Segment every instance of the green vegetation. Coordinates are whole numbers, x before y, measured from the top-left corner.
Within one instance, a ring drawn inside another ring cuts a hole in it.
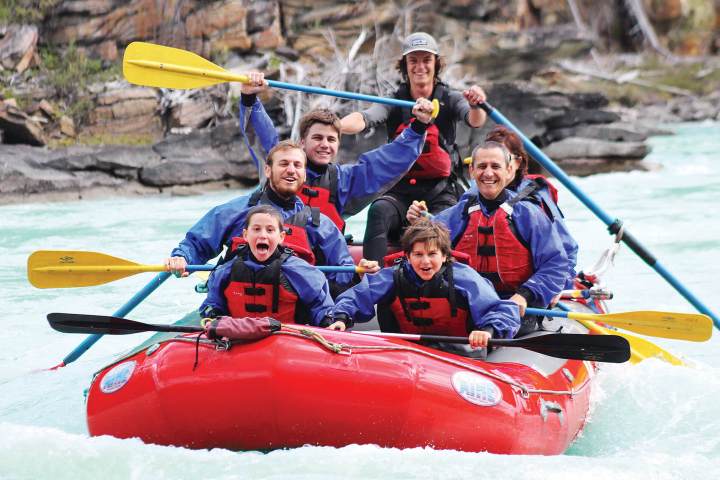
[[[625,82],[621,83],[588,77],[580,81],[564,75],[549,82],[539,81],[547,86],[570,92],[600,92],[607,96],[611,102],[616,102],[622,105],[631,107],[639,104],[660,103],[678,96],[671,89],[680,89],[701,97],[720,90],[720,61],[670,62],[660,57],[647,55],[642,63],[616,67],[612,72],[613,78],[620,78],[625,74],[635,73]]]
[[[14,23],[25,23],[36,24],[40,23],[55,5],[59,3],[59,0],[3,0],[0,3],[0,23],[8,23],[11,21]]]
[[[48,145],[51,148],[67,147],[74,145],[99,146],[110,145],[142,146],[153,145],[158,140],[153,135],[145,134],[95,134],[94,135],[82,134],[77,138],[64,138],[57,140],[51,140]]]
[[[84,53],[72,43],[62,52],[52,47],[45,47],[40,49],[41,64],[40,71],[46,78],[47,83],[54,88],[56,96],[64,103],[66,114],[72,117],[76,124],[82,124],[94,106],[93,102],[87,96],[88,88],[92,83],[108,81],[120,76],[120,65],[115,66],[109,69],[104,69],[101,60],[87,58]]]

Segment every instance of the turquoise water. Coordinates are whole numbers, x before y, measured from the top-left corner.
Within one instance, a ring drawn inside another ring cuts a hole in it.
[[[142,335],[105,337],[74,364],[56,371],[47,372],[80,343],[84,337],[53,332],[44,318],[51,311],[109,315],[151,279],[151,274],[138,275],[98,287],[61,290],[37,290],[26,281],[25,262],[31,252],[42,249],[92,250],[146,263],[160,263],[185,232],[207,209],[236,195],[237,191],[194,197],[113,199],[101,201],[0,206],[0,274],[5,280],[0,299],[5,312],[0,340],[0,479],[75,478],[133,479],[258,478],[459,478],[482,476],[507,479],[688,479],[712,477],[720,466],[720,339],[700,344],[653,339],[656,343],[696,364],[695,368],[678,368],[653,360],[637,365],[609,365],[601,371],[594,394],[591,415],[585,430],[566,455],[554,457],[519,457],[414,449],[405,451],[353,445],[342,449],[310,447],[267,454],[193,450],[145,445],[138,441],[87,437],[84,416],[83,393],[93,372],[120,353],[146,338]],[[720,124],[675,125],[677,136],[652,138],[653,152],[647,160],[662,165],[659,171],[607,174],[576,180],[580,187],[607,212],[624,220],[627,227],[660,261],[715,312],[720,312],[716,281],[720,255],[720,167],[715,163],[720,146]],[[605,281],[616,294],[610,305],[613,311],[649,309],[693,312],[692,307],[630,251],[623,247]],[[200,303],[191,279],[171,279],[128,316],[153,323],[171,322]],[[561,205],[582,248],[579,265],[590,267],[612,240],[601,223],[561,187]],[[202,411],[191,409],[181,421],[201,421]],[[350,221],[350,229],[361,237],[362,221]]]

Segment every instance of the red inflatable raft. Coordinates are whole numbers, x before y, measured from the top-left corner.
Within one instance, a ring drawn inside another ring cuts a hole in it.
[[[90,435],[110,435],[122,438],[137,437],[149,443],[197,448],[226,448],[236,450],[264,450],[315,445],[342,447],[351,444],[375,444],[385,447],[409,448],[420,447],[513,454],[559,454],[565,451],[585,423],[595,366],[590,362],[553,358],[519,348],[500,347],[491,353],[487,361],[474,360],[402,340],[309,328],[333,344],[347,345],[339,354],[317,339],[293,333],[278,333],[261,340],[218,349],[216,344],[196,336],[156,337],[95,375],[87,397],[87,419]],[[570,320],[555,319],[550,327],[555,331],[583,333],[587,330]]]

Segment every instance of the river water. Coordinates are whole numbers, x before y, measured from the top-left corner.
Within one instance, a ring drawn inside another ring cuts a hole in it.
[[[56,371],[44,370],[59,363],[85,337],[54,332],[44,318],[50,311],[109,315],[151,279],[150,274],[137,275],[102,286],[79,289],[37,290],[26,281],[25,262],[31,252],[42,249],[85,250],[102,252],[144,263],[160,263],[189,227],[208,209],[237,195],[237,191],[193,197],[112,199],[97,201],[0,206],[0,276],[5,279],[0,302],[5,313],[0,338],[0,479],[85,478],[121,479],[350,478],[457,478],[474,477],[516,479],[689,479],[717,477],[720,466],[720,346],[718,336],[703,344],[652,339],[658,344],[692,362],[695,368],[674,367],[653,359],[638,365],[608,365],[601,370],[593,395],[591,415],[585,430],[565,455],[553,457],[524,456],[518,457],[422,449],[402,450],[356,445],[340,449],[311,447],[269,453],[187,450],[107,437],[89,438],[85,428],[83,394],[93,372],[146,337],[142,335],[105,337],[76,362]],[[652,138],[653,153],[646,159],[663,167],[657,171],[605,174],[576,180],[580,187],[609,214],[623,219],[629,230],[676,276],[715,312],[720,312],[720,298],[714,281],[720,261],[720,166],[716,163],[720,144],[720,125],[714,123],[673,125],[678,135]],[[617,311],[645,309],[694,312],[691,306],[630,251],[623,247],[605,281],[615,293],[610,309]],[[169,323],[201,303],[190,279],[171,279],[127,317],[155,323]],[[590,267],[612,240],[601,223],[562,187],[560,203],[581,246],[579,265]],[[191,406],[182,421],[203,421],[199,407]],[[350,230],[362,237],[362,220],[350,221]]]

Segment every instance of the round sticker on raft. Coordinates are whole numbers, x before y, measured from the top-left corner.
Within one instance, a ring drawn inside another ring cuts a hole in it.
[[[490,380],[482,376],[469,372],[456,372],[452,378],[452,385],[458,394],[468,401],[476,405],[483,406],[493,406],[499,403],[502,398],[502,394],[499,388]]]
[[[109,394],[117,391],[127,383],[135,369],[136,365],[136,361],[130,361],[119,364],[106,373],[100,383],[100,390],[104,393]]]

